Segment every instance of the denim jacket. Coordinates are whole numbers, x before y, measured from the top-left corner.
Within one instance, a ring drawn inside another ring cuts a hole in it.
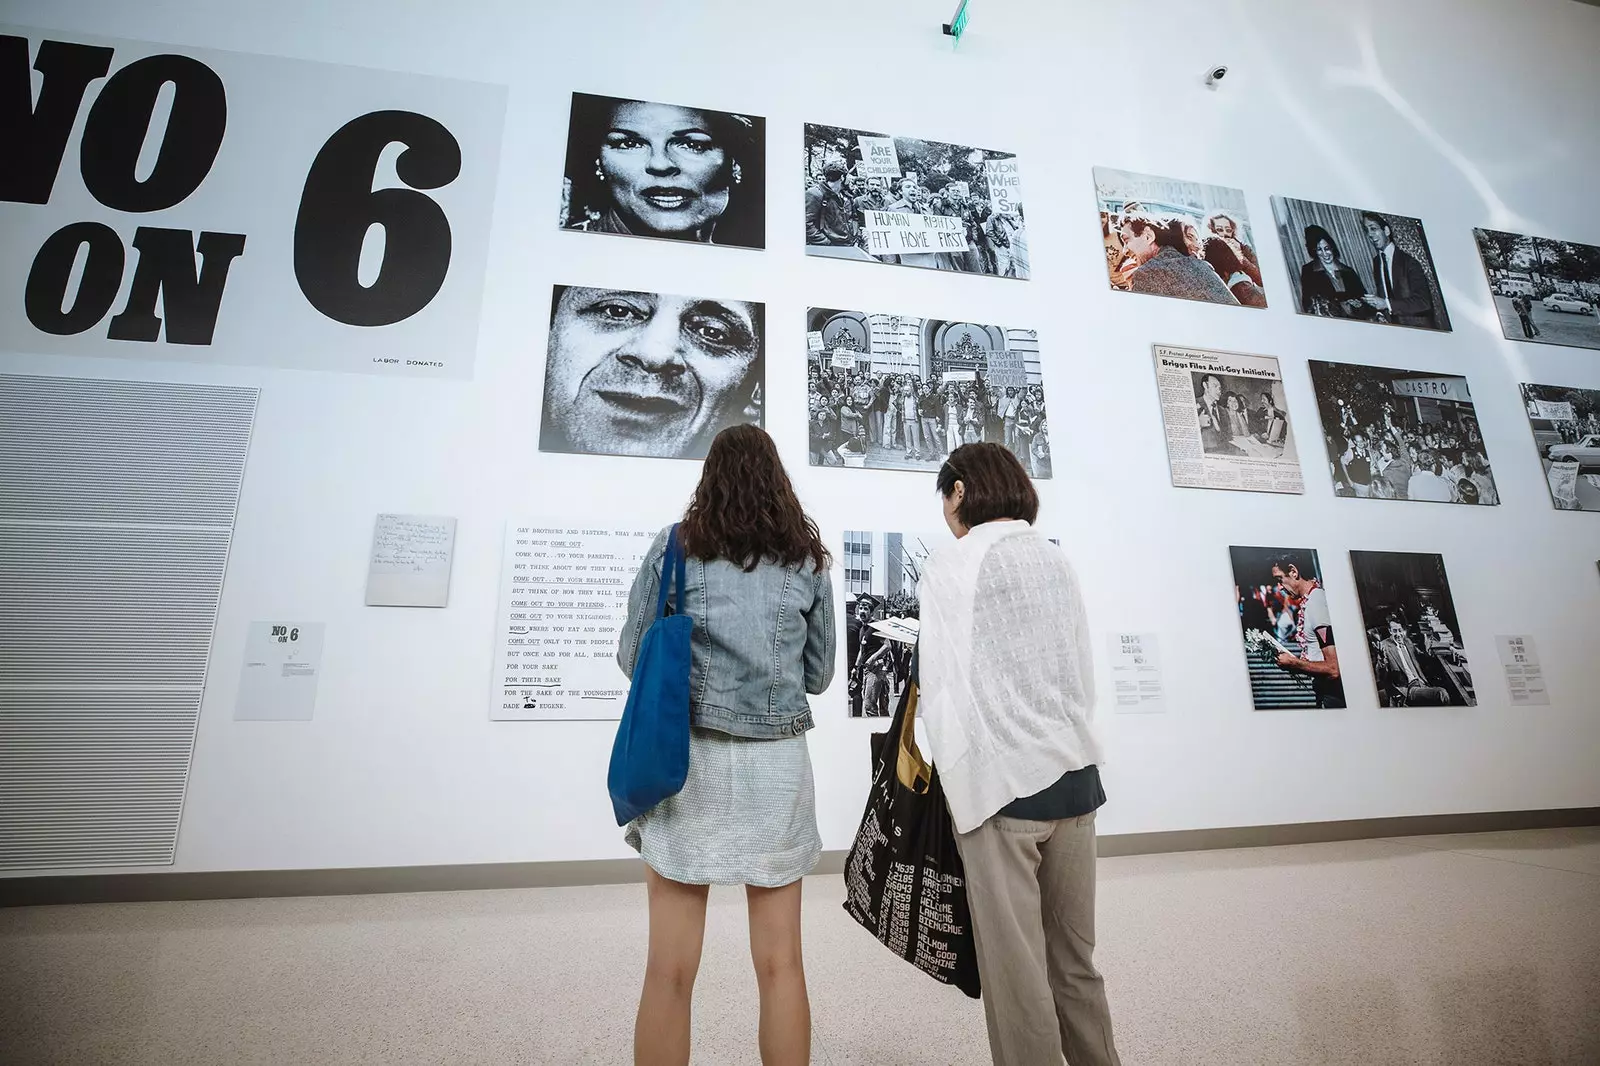
[[[722,558],[710,561],[688,559],[684,611],[692,617],[691,724],[746,738],[769,739],[800,735],[814,726],[806,694],[821,694],[832,682],[836,656],[833,587],[827,571],[817,572],[810,562],[785,567],[765,560],[750,573]],[[642,637],[654,620],[668,528],[656,536],[630,590],[627,621],[620,634],[617,662],[631,679]]]

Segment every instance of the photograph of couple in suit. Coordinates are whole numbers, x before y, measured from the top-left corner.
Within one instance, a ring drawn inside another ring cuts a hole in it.
[[[1448,332],[1452,329],[1421,220],[1404,216],[1274,196],[1273,205],[1297,306],[1302,314]]]

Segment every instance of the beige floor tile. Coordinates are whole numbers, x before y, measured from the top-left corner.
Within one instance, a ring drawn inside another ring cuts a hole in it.
[[[1393,838],[1395,842],[1437,850],[1444,850],[1600,876],[1600,827],[1574,827],[1542,830]]]
[[[1117,858],[1101,863],[1099,963],[1106,974],[1123,1060],[1131,1066],[1367,1064],[1600,1063],[1600,877],[1550,866],[1541,856],[1587,854],[1582,834],[1465,838],[1468,845],[1385,841]],[[0,1061],[7,1063],[491,1063],[608,1064],[629,1062],[632,1019],[644,960],[646,919],[642,886],[28,909],[0,912]],[[856,926],[842,910],[842,881],[828,876],[806,885],[806,956],[816,1029],[814,1061],[831,1066],[964,1066],[988,1061],[981,1005],[919,974]],[[718,1066],[755,1063],[756,1002],[742,892],[718,889],[712,895],[696,1007],[695,1062]]]

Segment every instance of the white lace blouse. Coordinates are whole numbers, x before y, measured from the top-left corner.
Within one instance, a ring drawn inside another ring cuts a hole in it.
[[[1092,644],[1078,581],[1063,551],[1022,521],[987,522],[929,558],[920,584],[919,713],[958,833],[974,830],[1012,800],[1038,793],[1069,771],[1104,763],[1102,749],[1091,725],[1094,701]]]

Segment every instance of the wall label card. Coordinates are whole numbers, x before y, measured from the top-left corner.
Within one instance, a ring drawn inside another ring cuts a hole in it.
[[[496,636],[496,664],[490,703],[490,719],[505,721],[572,720],[620,720],[630,684],[615,662],[619,634],[626,620],[628,595],[635,575],[658,531],[654,529],[570,526],[546,521],[512,520],[507,528]]]
[[[369,606],[424,607],[447,607],[457,519],[450,516],[379,514],[376,519],[365,602]]]
[[[1511,697],[1513,706],[1548,706],[1550,702],[1545,680],[1532,636],[1497,636],[1496,641]]]
[[[454,378],[471,377],[507,91],[502,86],[277,57],[0,26],[0,58],[8,120],[0,182],[0,279],[0,348],[48,353]]]
[[[253,622],[249,628],[238,696],[234,714],[234,720],[289,721],[309,721],[313,717],[326,625],[320,622]]]
[[[1111,633],[1107,638],[1117,713],[1160,713],[1166,711],[1157,634],[1151,633]]]

